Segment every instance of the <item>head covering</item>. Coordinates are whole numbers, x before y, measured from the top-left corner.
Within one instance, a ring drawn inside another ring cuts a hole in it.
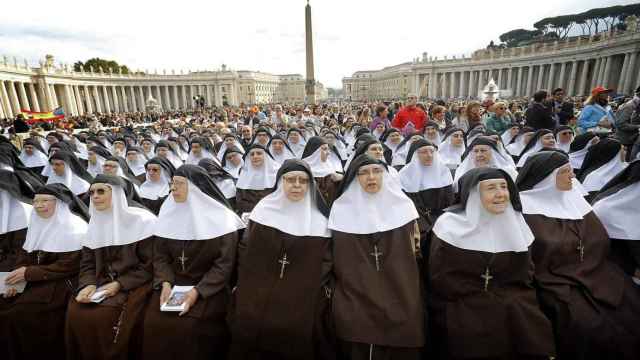
[[[502,169],[486,168],[470,169],[460,180],[460,203],[453,207],[439,217],[433,228],[434,234],[451,245],[462,249],[495,253],[511,251],[518,252],[525,252],[533,241],[534,237],[523,217],[521,211],[521,206],[517,190],[509,174]],[[494,214],[487,211],[481,201],[480,188],[480,183],[491,179],[504,179],[507,183],[509,194],[509,203],[503,213]]]
[[[392,180],[387,170],[387,166],[384,162],[374,159],[367,155],[361,155],[354,159],[347,171],[338,191],[338,196],[332,206],[328,225],[330,229],[341,232],[357,234],[369,234],[388,231],[398,228],[418,218],[418,214],[413,203],[403,192],[398,182]],[[372,194],[365,192],[356,178],[360,168],[367,165],[380,165],[384,170],[382,187],[378,193]]]
[[[429,121],[425,124],[424,131],[424,137],[432,143],[437,146],[439,146],[442,140],[441,139],[440,128],[439,124],[433,121]],[[427,128],[434,128],[436,131],[434,139],[428,138],[427,132]]]
[[[328,150],[326,161],[322,161],[321,156],[321,145],[328,145],[324,138],[317,136],[309,138],[302,155],[302,159],[309,165],[314,177],[321,178],[334,173],[340,172],[343,170],[339,159],[333,158],[335,161],[331,158]]]
[[[29,138],[24,141],[22,149],[19,157],[22,162],[27,168],[41,167],[48,165],[48,157],[41,145],[40,142],[33,138]],[[24,148],[27,145],[31,145],[34,149],[32,156],[27,154]]]
[[[57,151],[50,157],[50,163],[54,160],[61,160],[65,163],[64,174],[61,176],[57,175],[51,168],[47,180],[47,184],[62,183],[76,195],[82,194],[88,191],[92,177],[84,168],[80,162],[74,154],[66,151]]]
[[[402,141],[403,140],[401,132],[397,129],[393,128],[389,128],[391,129],[386,130],[384,134],[381,139],[381,142],[386,146],[393,152],[395,152],[395,151]],[[401,139],[399,143],[397,144],[393,144],[390,140],[389,138],[392,133],[398,133],[401,135]]]
[[[232,138],[234,141],[234,145],[233,143],[232,148],[234,148],[234,152],[237,152],[241,154],[241,155],[245,153],[245,150],[241,144],[238,140],[235,135],[231,134],[226,134],[223,138],[223,142],[218,151],[218,159],[222,162],[224,167],[224,157],[226,156],[226,152],[228,149],[227,145],[225,140],[228,138]]]
[[[413,193],[434,188],[441,188],[452,184],[453,180],[451,172],[447,166],[442,163],[438,155],[437,148],[434,144],[424,139],[420,139],[413,143],[410,148],[407,158],[408,164],[399,171],[402,188],[405,192]],[[414,152],[423,147],[432,147],[434,151],[432,164],[429,166],[424,166],[420,161],[418,155]]]
[[[566,219],[582,219],[584,215],[591,211],[591,206],[587,203],[578,187],[573,186],[571,190],[565,191],[559,190],[556,185],[557,173],[562,166],[569,163],[569,157],[560,151],[543,151],[531,155],[519,173],[517,180],[517,184],[523,206],[523,214],[540,214],[551,218]]]
[[[37,250],[56,253],[76,251],[80,250],[88,229],[89,211],[85,204],[70,191],[67,187],[62,184],[51,184],[40,188],[35,193],[55,196],[56,200],[56,205],[54,214],[49,218],[41,218],[34,209],[30,218],[26,239],[23,245],[23,249],[28,252],[36,251]]]
[[[87,172],[92,176],[96,176],[103,173],[103,167],[104,163],[107,158],[111,157],[111,153],[103,147],[97,146],[92,146],[89,150],[95,153],[96,159],[96,163],[92,165],[89,161],[87,168]]]
[[[204,168],[219,189],[224,195],[226,199],[230,199],[235,198],[236,194],[235,178],[213,159],[201,159],[197,166]]]
[[[183,163],[183,161],[180,157],[180,156],[167,140],[161,140],[155,145],[155,149],[154,151],[157,157],[158,152],[158,148],[162,148],[160,147],[166,148],[169,150],[167,154],[167,158],[172,164],[175,168],[176,168],[180,167]]]
[[[147,209],[142,207],[134,202],[129,200],[125,191],[126,185],[123,179],[117,176],[113,176],[101,174],[95,178],[92,184],[104,184],[108,186],[112,189],[112,205],[110,209],[102,211],[96,210],[91,200],[89,210],[91,217],[86,239],[83,245],[91,249],[95,249],[112,246],[120,246],[134,243],[152,236],[157,220],[156,216]]]
[[[107,157],[106,161],[110,161],[118,163],[117,175],[122,177],[128,180],[136,185],[140,185],[140,181],[136,178],[123,157],[117,156],[112,156],[108,158]]]
[[[175,169],[169,160],[159,157],[154,157],[145,163],[145,169],[150,164],[155,164],[161,166],[160,180],[156,182],[151,181],[148,173],[146,173],[146,181],[140,185],[139,189],[140,197],[143,198],[154,200],[168,195],[170,191],[170,186],[169,184],[175,170]]]
[[[496,142],[488,137],[480,136],[473,141],[466,149],[464,154],[463,154],[461,163],[456,170],[454,180],[454,188],[457,189],[458,181],[466,172],[476,167],[474,157],[471,153],[476,145],[485,145],[491,147],[491,158],[488,167],[491,167],[505,170],[514,179],[517,177],[517,172],[510,162],[499,152]]]
[[[420,138],[425,138],[421,134],[417,133],[413,133],[407,135],[399,145],[397,146],[395,151],[393,152],[392,163],[391,165],[396,166],[401,166],[406,164],[406,157],[408,153],[410,146],[414,140],[411,140],[415,137]]]
[[[145,168],[145,164],[147,160],[146,156],[143,153],[142,149],[138,147],[133,146],[129,146],[126,150],[125,157],[126,155],[126,163],[129,168],[133,176],[138,176],[146,172]],[[136,151],[136,158],[134,161],[130,161],[127,154],[132,151]]]
[[[627,163],[623,161],[621,154],[622,150],[622,146],[618,140],[611,138],[605,138],[589,148],[581,168],[578,174],[578,178],[582,183],[585,189],[590,192],[598,191],[610,180],[627,166]]]
[[[500,136],[501,140],[502,143],[506,146],[511,143],[511,142],[517,135],[518,134],[514,135],[511,134],[511,130],[514,128],[520,129],[521,127],[520,125],[516,123],[512,123]]]
[[[274,228],[291,235],[298,236],[307,236],[330,237],[331,233],[328,227],[329,210],[322,196],[318,191],[309,165],[299,159],[288,159],[277,172],[276,190],[259,201],[251,213],[249,219],[260,224]],[[309,178],[309,185],[304,197],[301,201],[294,202],[288,199],[284,191],[282,176],[293,171],[305,172]]]
[[[241,168],[237,183],[235,187],[239,189],[258,190],[270,189],[274,186],[278,169],[278,164],[273,159],[268,151],[262,146],[258,144],[252,144],[247,150],[243,157],[244,163]],[[264,162],[259,168],[255,168],[252,164],[250,160],[246,158],[252,150],[260,150],[264,151]]]
[[[533,136],[527,144],[523,149],[519,156],[519,159],[517,165],[518,168],[522,167],[526,161],[529,156],[539,151],[543,148],[542,137],[548,134],[553,134],[552,130],[544,129],[540,129],[535,132]]]
[[[586,156],[589,147],[597,143],[599,140],[598,136],[592,132],[588,132],[576,136],[570,145],[569,154],[571,166],[576,170],[580,170]]]
[[[290,148],[296,155],[296,157],[300,158],[301,157],[305,147],[306,141],[302,131],[296,128],[292,128],[288,130],[287,135],[287,142]],[[296,132],[300,135],[300,139],[297,144],[292,143],[289,139],[292,132]]]
[[[566,151],[564,152],[569,153],[571,144],[575,136],[575,132],[574,131],[570,126],[566,125],[560,125],[554,129],[554,135],[556,139],[556,147],[561,150]],[[573,135],[572,136],[570,141],[566,143],[561,143],[559,137],[559,133],[567,130],[571,131]]]
[[[242,168],[244,164],[244,160],[245,159],[241,158],[240,163],[237,167],[233,163],[227,162],[227,154],[238,153],[241,157],[245,154],[238,148],[233,146],[226,149],[223,154],[221,162],[222,167],[228,172],[235,178],[237,179]]]
[[[268,129],[264,127],[260,127],[255,131],[250,143],[250,144],[254,144],[255,143],[259,144],[259,142],[257,142],[257,138],[258,134],[263,133],[261,134],[266,134],[269,139],[267,140],[267,144],[263,145],[264,146],[268,147],[270,142],[271,137],[272,137],[271,133]]]
[[[276,134],[271,137],[269,141],[268,146],[269,151],[276,162],[280,164],[283,164],[285,160],[294,158],[297,156],[290,147],[286,139],[280,135]],[[284,143],[283,149],[281,154],[277,154],[274,150],[272,144],[274,140],[278,140]]]
[[[445,134],[441,144],[438,148],[438,154],[441,162],[447,165],[449,168],[454,169],[461,163],[461,158],[467,148],[463,140],[461,146],[457,147],[452,144],[452,135],[457,132],[461,132],[464,138],[464,131],[459,128],[450,128]]]
[[[511,141],[507,146],[506,144],[506,149],[508,153],[514,156],[520,155],[528,143],[525,143],[525,134],[536,131],[532,128],[528,127],[522,127],[519,132]]]
[[[629,164],[626,168],[607,183],[602,189],[598,196],[594,199],[593,209],[607,231],[608,234],[611,239],[632,240],[640,240],[640,228],[638,225],[638,201],[640,198],[640,160],[635,160]]]
[[[0,234],[4,234],[26,228],[28,225],[32,211],[31,201],[33,196],[33,190],[29,184],[12,171],[6,170],[0,170]]]
[[[213,148],[209,140],[204,138],[193,138],[190,143],[189,154],[187,158],[186,163],[187,164],[197,165],[200,160],[205,159],[211,159],[220,163],[214,154]],[[194,154],[192,150],[193,144],[199,144],[201,148],[201,155],[198,157]]]
[[[159,220],[154,233],[157,236],[169,239],[182,240],[207,240],[228,234],[244,228],[244,224],[240,218],[231,208],[224,196],[204,169],[195,165],[186,164],[176,170],[174,176],[186,177],[188,184],[188,190],[186,202],[179,203],[174,200],[173,196],[169,196],[162,205],[158,216]]]

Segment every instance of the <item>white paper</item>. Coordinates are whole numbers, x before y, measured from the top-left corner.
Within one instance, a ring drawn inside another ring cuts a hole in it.
[[[98,303],[99,303],[106,299],[106,290],[102,290],[101,288],[99,289],[97,289],[91,297],[91,302]]]
[[[166,303],[162,304],[160,310],[164,312],[164,311],[169,312],[180,312],[184,311],[185,307],[183,302],[185,298],[187,292],[194,288],[194,286],[174,286],[171,291],[171,295]]]
[[[22,293],[24,290],[26,286],[26,281],[22,281],[17,283],[18,284],[10,285],[5,284],[6,279],[10,273],[11,272],[0,272],[0,294],[4,294],[7,290],[11,288],[15,288],[17,291],[17,293]]]

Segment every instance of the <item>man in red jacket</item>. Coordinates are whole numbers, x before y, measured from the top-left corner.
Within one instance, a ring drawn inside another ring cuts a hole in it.
[[[392,123],[393,127],[401,130],[406,135],[413,131],[417,131],[422,132],[427,121],[428,121],[428,117],[425,112],[416,106],[417,98],[416,94],[409,94],[405,105],[396,115]]]

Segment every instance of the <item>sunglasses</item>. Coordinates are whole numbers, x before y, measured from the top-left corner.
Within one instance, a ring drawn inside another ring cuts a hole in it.
[[[292,176],[290,177],[283,177],[283,178],[285,182],[286,183],[290,185],[294,185],[297,183],[301,185],[305,185],[309,183],[309,178],[305,177]]]
[[[89,191],[89,195],[92,196],[97,193],[99,195],[104,195],[107,191],[107,190],[103,188],[98,188],[100,189],[90,189]]]

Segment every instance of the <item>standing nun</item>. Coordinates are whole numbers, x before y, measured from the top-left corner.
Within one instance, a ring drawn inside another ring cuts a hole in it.
[[[302,160],[308,164],[313,174],[314,179],[320,192],[328,203],[331,204],[335,198],[335,196],[339,182],[342,178],[342,166],[340,160],[334,157],[330,157],[331,150],[326,141],[322,137],[314,136],[309,139],[302,155]]]
[[[531,250],[534,265],[538,297],[542,308],[553,324],[558,357],[564,359],[640,359],[640,330],[636,320],[640,318],[640,292],[629,277],[616,265],[608,259],[610,243],[606,230],[580,192],[573,184],[573,173],[567,156],[559,151],[543,151],[530,157],[525,164],[517,179],[525,219],[535,237]]]
[[[235,266],[238,230],[244,228],[244,223],[231,208],[223,195],[203,168],[186,164],[175,171],[171,187],[172,191],[160,210],[158,224],[155,228],[153,294],[145,314],[143,358],[156,360],[167,359],[225,359],[228,348],[229,336],[225,321],[230,290],[229,285],[231,274]],[[173,286],[192,286],[183,299],[184,310],[179,313],[161,311],[160,307],[169,300]]]
[[[159,157],[154,157],[145,163],[146,173],[146,181],[140,185],[140,197],[143,205],[150,209],[154,214],[158,214],[162,204],[170,192],[170,182],[175,170],[172,164],[167,159]]]
[[[83,245],[77,296],[69,304],[67,313],[65,334],[67,355],[68,359],[128,359],[139,358],[142,314],[151,288],[152,272],[152,238],[157,219],[149,210],[130,200],[125,191],[126,187],[122,178],[116,176],[98,175],[91,185],[90,219],[87,236]]]
[[[235,294],[235,308],[232,318],[232,345],[230,359],[336,359],[328,340],[326,319],[329,315],[331,287],[329,282],[332,263],[331,256],[331,233],[327,226],[329,210],[316,187],[312,171],[305,162],[296,159],[286,160],[278,172],[275,191],[260,201],[251,213],[247,230],[239,246],[239,278]]]
[[[429,308],[433,325],[432,332],[436,358],[457,359],[547,359],[555,353],[552,326],[540,309],[533,286],[533,266],[529,249],[534,238],[522,215],[518,193],[510,176],[503,170],[485,167],[470,170],[460,180],[460,203],[451,208],[437,220],[433,229],[429,266],[430,294]]]
[[[240,172],[238,180],[236,184],[236,204],[239,214],[250,213],[259,200],[263,198],[271,192],[275,182],[278,166],[266,149],[260,145],[255,144],[250,146],[244,156],[244,163]]]
[[[605,228],[611,241],[611,248],[610,257],[615,262],[628,274],[640,278],[638,271],[640,267],[640,228],[637,223],[640,195],[640,160],[635,160],[624,170],[605,185],[593,202],[593,209]]]
[[[352,161],[339,190],[339,196],[332,206],[328,226],[333,232],[333,244],[334,273],[336,280],[333,302],[333,311],[340,359],[420,359],[425,340],[425,318],[417,259],[417,247],[415,243],[415,221],[418,217],[414,204],[401,190],[399,183],[390,179],[386,164],[367,155],[361,155]]]
[[[16,294],[15,289],[6,295],[16,298],[7,311],[0,311],[0,337],[9,338],[8,359],[35,359],[40,358],[65,359],[64,335],[65,317],[68,302],[72,295],[79,271],[82,243],[86,235],[89,216],[88,208],[67,188],[61,184],[51,184],[40,188],[36,192],[25,242],[18,255],[15,268],[7,278],[7,284],[14,284],[26,280],[27,285],[23,293]]]

